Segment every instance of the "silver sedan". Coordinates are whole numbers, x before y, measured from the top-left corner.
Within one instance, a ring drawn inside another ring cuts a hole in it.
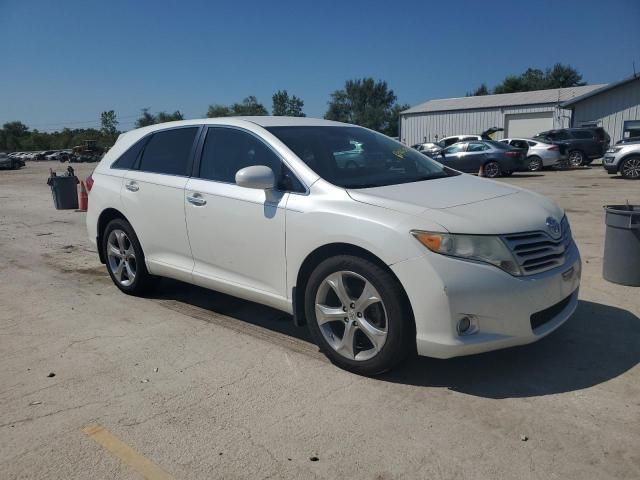
[[[527,167],[529,171],[538,171],[545,167],[550,167],[558,164],[564,160],[564,156],[560,152],[559,146],[527,138],[506,138],[499,141],[508,144],[516,148],[519,148],[527,152]]]

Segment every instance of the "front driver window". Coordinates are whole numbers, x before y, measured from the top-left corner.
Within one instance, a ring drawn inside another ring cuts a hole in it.
[[[455,154],[464,151],[465,147],[466,144],[462,143],[458,143],[453,145],[452,145],[444,150],[445,155]]]
[[[199,178],[230,183],[235,183],[235,176],[238,171],[249,166],[264,165],[272,169],[279,183],[278,188],[299,192],[305,190],[303,186],[284,164],[279,157],[262,141],[250,133],[238,129],[223,127],[211,127],[207,131],[200,164]]]

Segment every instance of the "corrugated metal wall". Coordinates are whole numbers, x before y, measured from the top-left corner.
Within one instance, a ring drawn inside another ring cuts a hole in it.
[[[574,108],[573,126],[580,127],[584,122],[596,121],[610,134],[612,143],[619,141],[623,135],[623,125],[625,120],[640,120],[640,78],[610,90],[586,99],[576,104]]]
[[[554,112],[554,128],[560,128],[569,127],[571,111],[557,108],[556,104],[540,105],[509,107],[478,110],[465,110],[419,113],[402,115],[400,121],[400,140],[407,145],[412,145],[426,141],[435,141],[436,135],[439,139],[448,136],[459,134],[478,134],[487,129],[494,126],[504,128],[505,115],[510,114],[541,112]],[[501,132],[496,135],[496,139],[503,138]]]

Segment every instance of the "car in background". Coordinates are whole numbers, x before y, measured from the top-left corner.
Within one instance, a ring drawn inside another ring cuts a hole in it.
[[[610,135],[601,127],[588,128],[574,128],[558,129],[542,132],[535,136],[534,140],[555,144],[559,146],[561,154],[566,155],[569,165],[573,167],[588,165],[594,160],[602,157],[610,145]]]
[[[4,153],[0,153],[0,169],[18,169],[25,166],[25,162],[19,158],[13,157]]]
[[[640,136],[633,136],[635,137],[630,137],[622,139],[617,142],[616,141],[616,145],[628,143],[640,142]]]
[[[640,179],[640,141],[630,143],[618,144],[608,150],[603,158],[603,166],[607,173],[613,175],[619,173],[625,178],[632,179]]]
[[[428,156],[432,157],[441,151],[443,147],[437,143],[431,142],[424,142],[426,143],[416,144],[411,147],[412,148]]]
[[[546,143],[526,138],[508,138],[500,140],[500,142],[525,151],[527,160],[527,167],[529,171],[538,171],[544,168],[554,166],[561,162],[564,157],[560,152],[560,148],[558,145]]]
[[[475,141],[465,141],[454,144],[442,150],[434,159],[446,166],[459,171],[470,173],[478,172],[482,166],[484,176],[491,178],[510,175],[515,171],[527,171],[526,155],[524,151],[496,141],[487,140]]]

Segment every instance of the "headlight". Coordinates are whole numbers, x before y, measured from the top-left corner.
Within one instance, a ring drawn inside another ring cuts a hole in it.
[[[606,154],[607,153],[615,153],[619,152],[622,148],[623,147],[614,147],[607,150]]]
[[[464,235],[417,231],[411,231],[415,238],[426,247],[433,252],[449,256],[479,261],[491,264],[515,276],[520,276],[522,273],[512,254],[499,237],[479,235]]]

